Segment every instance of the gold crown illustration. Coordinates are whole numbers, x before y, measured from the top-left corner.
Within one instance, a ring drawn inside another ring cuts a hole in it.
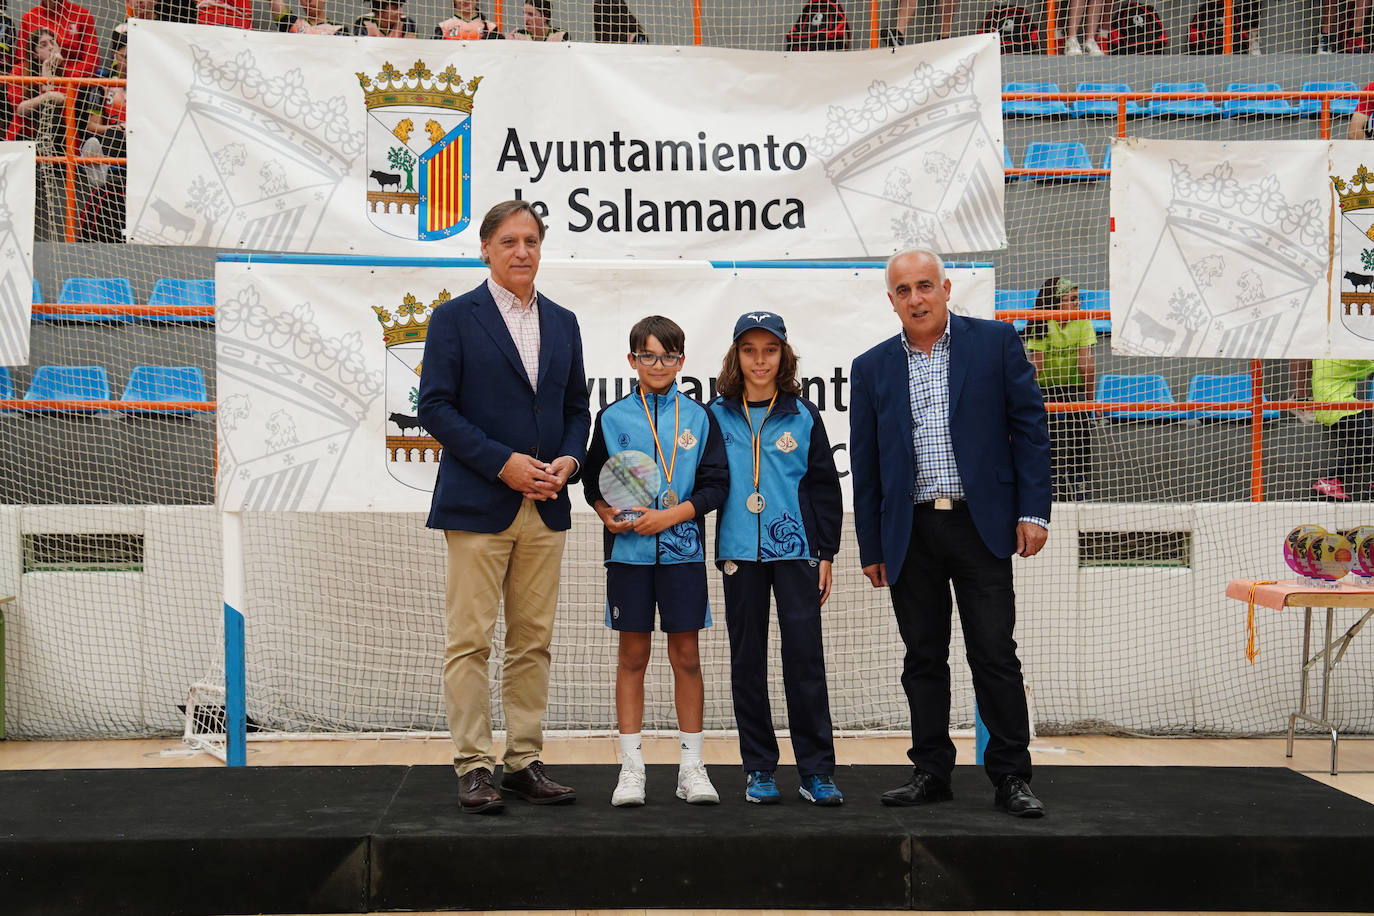
[[[1338,176],[1331,176],[1332,182],[1338,194],[1340,207],[1343,212],[1354,209],[1361,209],[1374,207],[1374,190],[1368,189],[1368,184],[1374,180],[1374,175],[1362,164],[1348,183]]]
[[[448,290],[441,290],[437,299],[427,305],[422,304],[412,293],[405,294],[402,303],[396,310],[395,316],[387,309],[377,306],[371,306],[382,328],[382,334],[386,348],[400,344],[426,341],[428,323],[434,309],[450,298]]]
[[[404,75],[389,62],[385,62],[375,79],[359,71],[356,75],[363,90],[367,109],[403,105],[419,105],[471,113],[476,91],[483,77],[474,77],[465,83],[451,64],[436,76],[423,61],[417,60]]]

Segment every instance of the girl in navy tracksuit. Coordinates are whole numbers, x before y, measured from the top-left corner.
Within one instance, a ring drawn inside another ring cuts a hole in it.
[[[844,799],[832,780],[835,762],[822,641],[820,610],[830,591],[832,558],[838,550],[842,513],[840,486],[828,438],[816,406],[799,395],[796,357],[786,340],[785,322],[774,313],[756,312],[739,317],[716,385],[721,395],[709,406],[723,437],[730,470],[730,491],[718,515],[717,564],[722,571],[731,654],[732,693],[746,778],[746,800],[764,805],[781,801],[774,777],[779,755],[768,696],[766,664],[771,591],[776,600],[782,647],[783,676],[791,737],[801,779],[800,796],[816,805],[839,805]]]

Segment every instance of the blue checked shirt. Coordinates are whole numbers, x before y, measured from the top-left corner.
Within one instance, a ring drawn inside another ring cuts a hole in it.
[[[930,355],[911,347],[903,332],[901,340],[907,356],[908,374],[908,391],[912,422],[913,451],[915,459],[913,500],[918,503],[929,502],[939,498],[966,499],[950,435],[949,415],[949,368],[951,324],[948,317],[944,334],[933,344]],[[1048,520],[1027,516],[1019,519],[1048,528]]]

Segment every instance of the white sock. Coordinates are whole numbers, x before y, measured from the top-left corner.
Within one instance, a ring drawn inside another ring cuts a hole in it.
[[[640,768],[644,768],[644,762],[642,754],[642,748],[641,733],[626,734],[620,733],[619,738],[622,763],[632,763]]]
[[[685,767],[693,763],[698,763],[702,761],[703,732],[692,733],[680,732],[681,766]]]

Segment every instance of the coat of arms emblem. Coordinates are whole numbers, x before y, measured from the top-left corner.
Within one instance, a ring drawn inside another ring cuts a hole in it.
[[[1334,242],[1337,248],[1333,262],[1333,286],[1339,284],[1339,320],[1349,331],[1362,338],[1374,340],[1374,190],[1367,187],[1374,177],[1364,165],[1360,165],[1348,183],[1340,177],[1332,176],[1332,181],[1338,195],[1340,221]]]
[[[386,378],[384,399],[386,467],[391,476],[406,486],[429,492],[435,487],[441,444],[421,426],[417,416],[419,378],[421,374],[428,322],[433,310],[451,297],[446,289],[428,307],[408,292],[394,314],[386,308],[371,306],[381,326],[386,352]]]
[[[380,230],[402,238],[424,241],[446,238],[462,231],[470,222],[471,146],[471,110],[481,75],[464,82],[452,65],[436,76],[419,60],[404,75],[387,61],[374,79],[358,72],[367,111],[366,206],[368,220]]]

